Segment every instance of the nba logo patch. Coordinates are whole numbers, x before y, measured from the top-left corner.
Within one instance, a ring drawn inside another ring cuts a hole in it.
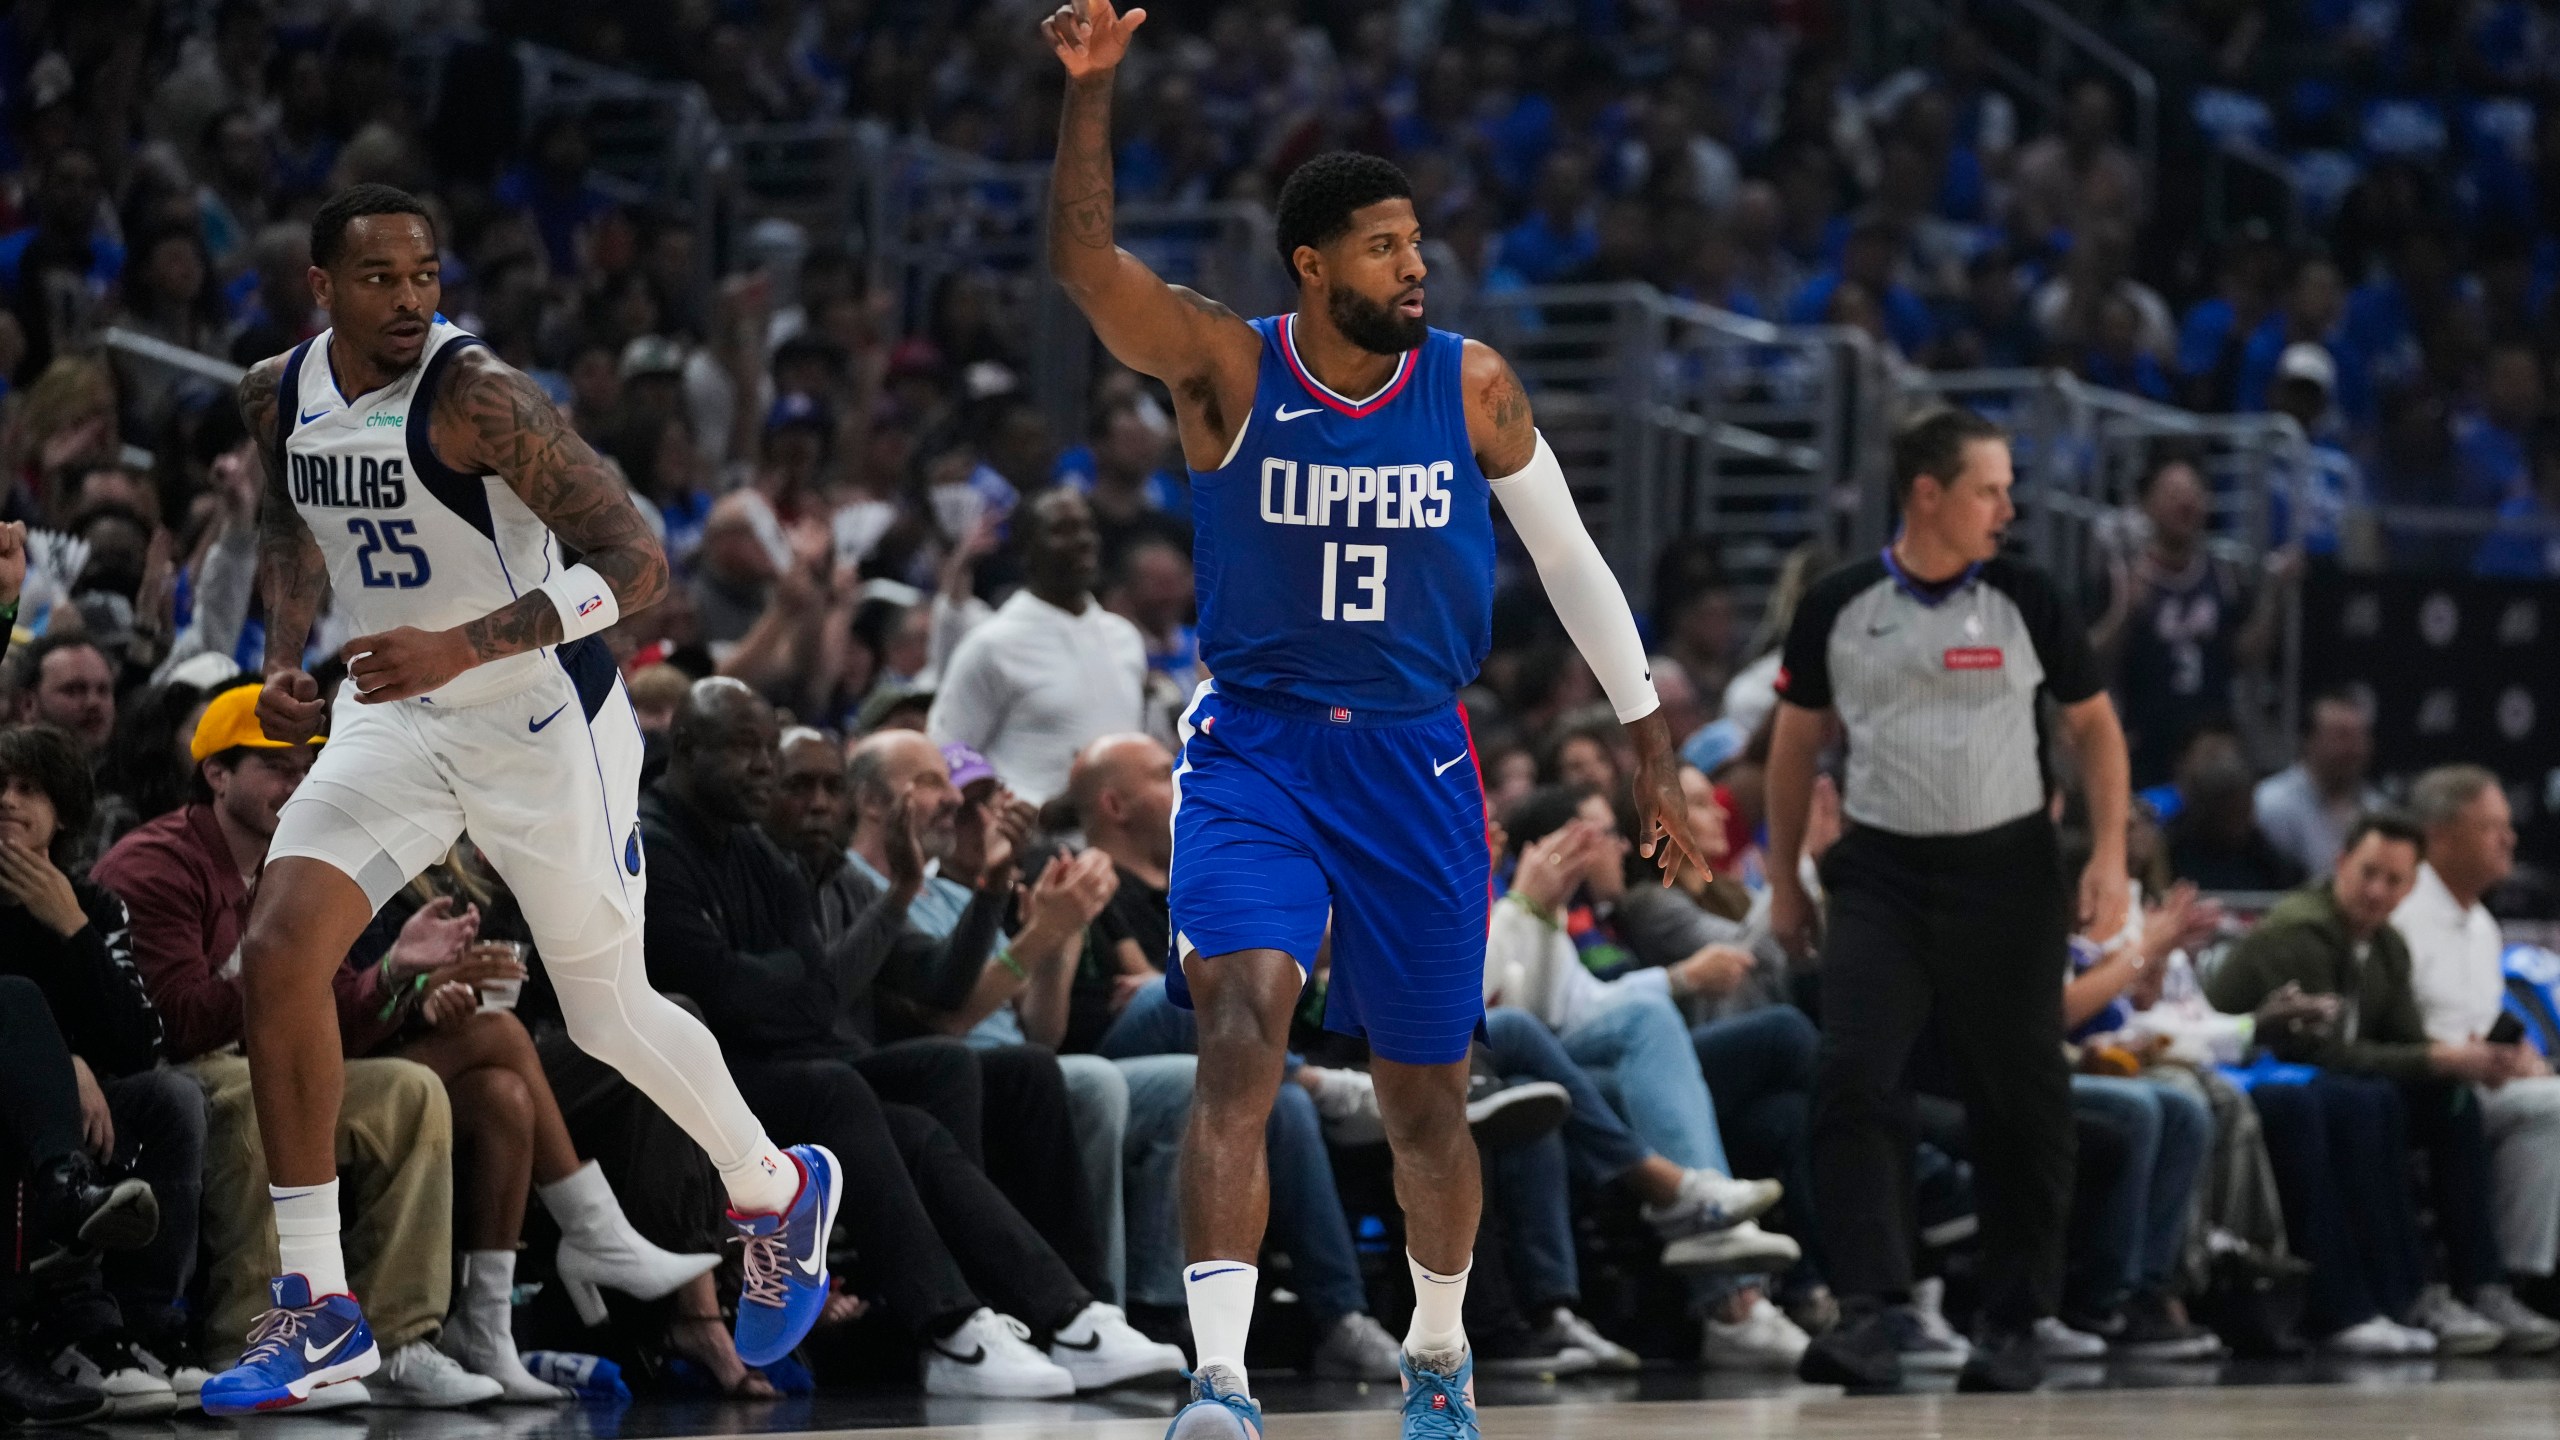
[[[590,596],[578,606],[577,615],[582,618],[602,606],[602,596]]]
[[[1331,723],[1344,724],[1350,723],[1353,714],[1349,709],[1342,707],[1334,707],[1330,713]]]

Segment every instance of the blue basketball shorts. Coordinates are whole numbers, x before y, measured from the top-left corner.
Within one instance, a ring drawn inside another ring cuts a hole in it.
[[[1481,1021],[1490,873],[1483,789],[1464,715],[1458,707],[1392,723],[1366,723],[1349,712],[1257,695],[1250,704],[1208,682],[1184,716],[1176,782],[1169,906],[1175,932],[1167,988],[1176,1005],[1191,1005],[1184,968],[1248,949],[1282,950],[1309,973],[1330,927],[1332,942],[1325,1022],[1328,1029],[1366,1038],[1374,1055],[1405,1064],[1441,1064],[1464,1059]]]

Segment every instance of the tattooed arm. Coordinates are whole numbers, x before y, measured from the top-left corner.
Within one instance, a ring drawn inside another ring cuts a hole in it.
[[[1114,180],[1111,141],[1111,102],[1117,67],[1145,12],[1117,15],[1108,0],[1078,0],[1050,16],[1042,30],[1069,74],[1049,195],[1047,252],[1054,277],[1087,317],[1104,346],[1121,362],[1172,387],[1190,457],[1214,467],[1229,447],[1251,404],[1260,347],[1260,337],[1227,307],[1185,288],[1168,284],[1114,240]]]
[[[476,345],[458,353],[432,410],[430,442],[439,458],[462,474],[497,474],[581,562],[605,580],[622,615],[631,615],[661,600],[669,581],[662,549],[640,515],[626,485],[571,428],[535,382]],[[474,666],[557,643],[565,636],[558,605],[547,591],[537,590],[453,630],[429,633],[407,628],[349,641],[350,674],[366,704],[407,698],[433,690]]]
[[[1483,473],[1489,477],[1512,476],[1525,468],[1534,456],[1537,436],[1527,394],[1509,365],[1491,346],[1471,339],[1465,343],[1462,362],[1462,384],[1469,438]]]
[[[296,744],[317,733],[324,709],[312,677],[303,671],[304,652],[328,583],[325,558],[294,502],[287,483],[285,457],[276,452],[280,378],[285,357],[279,355],[252,367],[237,385],[236,400],[244,422],[256,446],[265,491],[258,508],[257,583],[264,602],[265,647],[262,669],[268,681],[259,698],[258,717],[268,737]]]

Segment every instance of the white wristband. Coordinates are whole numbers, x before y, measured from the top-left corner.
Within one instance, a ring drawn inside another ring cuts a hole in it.
[[[582,563],[552,576],[537,588],[551,598],[561,619],[563,643],[607,630],[619,617],[619,604],[608,582],[588,565]]]

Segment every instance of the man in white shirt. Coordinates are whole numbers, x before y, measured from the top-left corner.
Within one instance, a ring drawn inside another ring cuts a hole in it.
[[[2342,835],[2360,814],[2384,806],[2385,798],[2368,783],[2372,751],[2372,713],[2360,693],[2342,688],[2322,691],[2310,703],[2301,757],[2295,764],[2258,784],[2254,795],[2256,824],[2272,845],[2314,877],[2327,874],[2336,863]]]
[[[2501,1013],[2505,991],[2500,927],[2480,901],[2512,868],[2516,837],[2509,805],[2495,774],[2477,766],[2455,765],[2434,769],[2421,776],[2411,791],[2411,809],[2426,832],[2426,864],[2391,920],[2409,945],[2415,994],[2430,1039],[2457,1043],[2486,1035]],[[2492,1162],[2497,1239],[2510,1274],[2549,1277],[2560,1262],[2560,1079],[2533,1045],[2501,1046],[2515,1057],[2506,1083],[2478,1090]],[[2510,1331],[2510,1349],[2526,1344],[2515,1318],[2489,1309],[2495,1302],[2486,1286],[2474,1308]],[[2560,1345],[2560,1328],[2546,1321],[2530,1330],[2541,1350]]]
[[[1017,521],[1025,530],[1025,585],[964,639],[947,666],[926,726],[936,743],[964,743],[982,753],[1011,792],[1037,805],[1064,791],[1075,756],[1086,744],[1102,735],[1144,729],[1145,639],[1131,621],[1105,610],[1091,594],[1099,573],[1099,538],[1091,509],[1080,493],[1061,487],[1042,493],[1022,507]]]

